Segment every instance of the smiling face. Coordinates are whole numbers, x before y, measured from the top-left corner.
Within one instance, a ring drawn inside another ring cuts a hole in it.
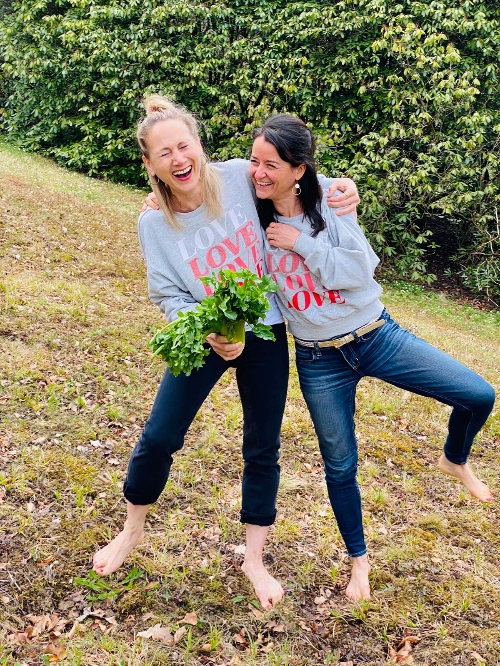
[[[192,134],[186,124],[181,119],[167,119],[155,123],[148,133],[146,139],[149,157],[142,157],[150,174],[159,178],[168,186],[176,200],[182,205],[183,201],[190,201],[195,198],[203,197],[203,189],[201,179],[201,170],[203,162],[203,150],[199,139]]]
[[[266,140],[262,135],[254,140],[250,162],[250,173],[258,199],[271,199],[278,211],[289,203],[295,201],[294,186],[304,173],[305,165],[294,167],[289,163],[281,159],[277,150],[273,144]]]

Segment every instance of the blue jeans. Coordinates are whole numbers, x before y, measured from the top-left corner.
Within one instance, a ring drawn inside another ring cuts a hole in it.
[[[362,522],[361,500],[356,478],[358,456],[354,420],[356,386],[363,376],[376,377],[408,391],[432,398],[453,407],[448,426],[448,435],[444,448],[445,455],[452,463],[465,464],[475,436],[485,422],[493,407],[495,396],[494,389],[477,374],[449,356],[401,327],[384,311],[381,316],[386,324],[339,348],[310,348],[296,344],[296,361],[301,388],[314,424],[324,462],[326,480],[330,502],[350,557],[357,557],[366,553]]]
[[[276,499],[280,478],[279,453],[279,435],[286,399],[289,360],[285,324],[273,325],[276,342],[261,339],[247,331],[245,347],[241,355],[233,361],[227,362],[212,350],[205,360],[205,364],[189,376],[182,374],[175,377],[167,370],[162,380],[149,418],[130,459],[124,489],[125,498],[135,505],[147,505],[157,500],[167,481],[175,452],[182,448],[185,435],[200,407],[217,381],[229,367],[235,367],[237,382],[243,409],[243,472],[241,522],[265,526],[274,523],[276,513]]]

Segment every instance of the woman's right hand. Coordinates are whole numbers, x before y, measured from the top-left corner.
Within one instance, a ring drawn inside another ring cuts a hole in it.
[[[243,342],[230,343],[226,337],[222,335],[214,333],[210,333],[205,340],[209,343],[216,353],[220,355],[225,361],[230,361],[235,359],[243,352],[244,346]]]
[[[150,192],[145,199],[145,200],[142,207],[141,212],[144,212],[149,207],[155,210],[159,210],[160,208],[156,196],[153,192]]]

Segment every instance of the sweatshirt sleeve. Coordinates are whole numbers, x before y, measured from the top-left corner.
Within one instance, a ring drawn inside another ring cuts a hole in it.
[[[341,290],[361,291],[368,288],[373,277],[375,268],[379,262],[378,258],[373,251],[356,220],[355,212],[340,217],[325,205],[321,209],[327,225],[327,233],[314,238],[306,232],[301,232],[294,246],[293,251],[302,256],[308,269],[319,278],[323,286],[328,289]]]
[[[189,292],[183,290],[173,281],[164,274],[148,266],[147,271],[149,298],[152,302],[156,304],[163,313],[169,322],[177,318],[180,311],[187,311],[195,309],[198,303]]]
[[[183,284],[180,277],[170,264],[162,249],[162,244],[155,238],[158,231],[154,218],[158,212],[148,210],[140,216],[138,230],[140,246],[146,263],[149,298],[162,311],[169,322],[177,318],[180,311],[194,310],[199,303]]]

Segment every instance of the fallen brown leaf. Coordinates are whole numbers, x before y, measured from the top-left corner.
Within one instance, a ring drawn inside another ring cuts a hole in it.
[[[211,647],[210,643],[207,643],[198,648],[198,652],[209,653],[211,652]]]
[[[399,644],[398,648],[403,645],[407,641],[413,644],[415,644],[421,641],[421,637],[417,634],[412,633],[413,629],[407,628],[403,631],[403,637]]]
[[[403,645],[398,651],[397,655],[397,659],[402,658],[408,655],[412,652],[412,646],[410,642],[409,641],[405,641]]]
[[[198,617],[196,613],[192,612],[188,613],[186,613],[185,617],[181,620],[179,621],[182,623],[189,624],[194,626],[197,625],[198,621]]]
[[[66,655],[66,651],[64,645],[57,645],[53,643],[49,643],[44,649],[43,654],[48,654],[55,658],[50,658],[49,661],[56,661],[64,659]]]
[[[72,627],[68,633],[67,635],[67,639],[70,640],[79,632],[80,626],[79,622],[75,621]]]
[[[188,630],[185,626],[183,626],[176,630],[176,631],[173,638],[175,644],[176,644],[186,635]]]
[[[249,643],[246,637],[246,632],[245,628],[242,628],[239,633],[235,634],[234,633],[233,640],[234,642],[241,645],[245,645]]]
[[[10,643],[21,643],[19,644],[27,643],[29,642],[29,638],[27,633],[25,632],[16,632],[7,636],[7,642]]]
[[[168,645],[174,644],[174,638],[167,627],[162,627],[161,623],[157,623],[157,624],[147,630],[140,632],[136,635],[142,638],[151,638],[159,640]]]
[[[271,641],[266,645],[262,647],[262,651],[265,653],[269,652],[275,647],[275,643]]]
[[[271,631],[273,631],[277,633],[284,632],[285,630],[285,626],[282,622],[278,623],[274,621],[270,621],[266,623],[265,627]]]

